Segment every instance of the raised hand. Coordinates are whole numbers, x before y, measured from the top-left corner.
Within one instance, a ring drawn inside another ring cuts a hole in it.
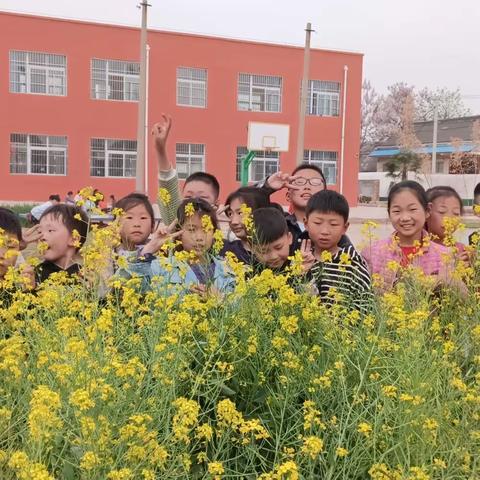
[[[38,224],[34,226],[23,232],[22,237],[22,242],[20,242],[20,249],[23,250],[27,247],[28,244],[36,242],[40,240],[41,236],[40,225]]]
[[[183,230],[175,231],[177,220],[174,220],[168,227],[163,225],[159,225],[152,234],[150,239],[146,245],[142,248],[142,254],[146,254],[149,253],[154,254],[158,252],[164,244],[168,241],[174,240],[179,237],[183,234]]]
[[[280,171],[275,173],[268,178],[266,182],[266,186],[274,190],[279,190],[285,188],[296,190],[300,188],[292,183],[297,177],[296,176],[292,176],[286,173]]]
[[[302,266],[303,272],[306,273],[311,269],[314,264],[316,260],[313,253],[312,248],[311,241],[312,240],[308,239],[301,242],[300,251],[303,259]]]

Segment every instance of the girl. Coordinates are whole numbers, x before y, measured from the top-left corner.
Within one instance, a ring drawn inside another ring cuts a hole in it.
[[[205,201],[198,199],[186,199],[180,205],[177,212],[178,222],[177,231],[173,233],[165,231],[161,234],[157,231],[143,249],[139,258],[117,273],[128,278],[134,274],[141,277],[145,288],[153,282],[164,289],[167,294],[180,293],[186,289],[201,293],[205,292],[210,286],[214,291],[227,292],[233,290],[234,284],[234,276],[225,267],[223,260],[214,254],[214,233],[218,228],[215,209]],[[180,251],[176,253],[171,252],[167,257],[154,255],[164,243],[178,237],[180,241]],[[153,279],[158,276],[158,280]]]
[[[427,275],[439,275],[444,279],[449,266],[445,262],[450,250],[443,245],[430,241],[428,234],[424,229],[425,224],[430,216],[427,197],[424,189],[418,182],[407,180],[394,185],[389,192],[387,206],[388,214],[394,230],[392,236],[386,239],[376,241],[361,252],[368,264],[371,274],[377,274],[384,282],[383,288],[392,288],[396,278],[396,268],[392,268],[392,261],[404,268],[410,265],[418,266]]]
[[[253,257],[247,231],[245,226],[246,214],[243,205],[247,206],[251,213],[258,209],[273,206],[270,202],[268,195],[258,188],[254,187],[241,187],[228,196],[225,203],[226,207],[225,212],[229,220],[229,225],[230,229],[237,239],[232,241],[225,241],[221,254],[223,257],[227,251],[234,253],[238,260],[246,264],[253,264]]]
[[[461,242],[457,242],[453,245],[445,245],[445,218],[459,219],[463,214],[463,203],[459,195],[456,190],[449,186],[435,186],[426,192],[429,208],[430,215],[426,223],[426,229],[431,236],[433,241],[441,245],[453,247],[460,259],[468,261],[468,253],[465,249],[465,245]],[[455,232],[449,232],[452,234]]]

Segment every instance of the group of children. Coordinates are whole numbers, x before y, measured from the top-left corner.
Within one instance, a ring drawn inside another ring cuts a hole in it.
[[[427,191],[417,182],[405,181],[395,184],[388,195],[387,209],[394,231],[390,237],[372,242],[359,253],[346,235],[349,225],[349,206],[344,196],[326,188],[325,178],[320,168],[310,164],[301,164],[289,175],[279,171],[257,186],[242,187],[228,195],[224,209],[233,238],[220,239],[218,226],[220,186],[216,178],[209,173],[197,172],[186,178],[181,195],[177,176],[166,155],[166,142],[172,121],[166,116],[154,127],[153,132],[159,164],[159,185],[168,192],[169,202],[159,205],[164,225],[156,225],[152,206],[145,194],[133,193],[119,200],[115,207],[123,212],[120,219],[121,246],[116,253],[126,260],[116,271],[116,275],[126,277],[140,276],[144,289],[153,288],[163,293],[189,291],[203,293],[207,290],[224,293],[234,290],[235,278],[224,259],[231,254],[250,271],[256,273],[267,268],[279,273],[288,271],[294,261],[300,264],[300,281],[326,302],[341,301],[365,312],[372,297],[371,277],[375,274],[383,280],[382,289],[391,289],[404,268],[413,265],[442,282],[448,283],[453,253],[459,261],[472,261],[465,245],[446,242],[445,218],[455,219],[463,214],[462,200],[452,187],[435,187]],[[27,241],[41,241],[44,246],[43,260],[31,277],[32,286],[40,284],[54,272],[63,271],[73,275],[81,273],[75,256],[87,237],[88,218],[81,208],[67,204],[55,204],[42,213],[34,234],[29,233]],[[18,220],[13,212],[2,208],[0,212],[0,227],[4,234],[0,249],[0,279],[4,277],[8,267],[15,265],[21,245],[25,243]],[[271,194],[285,187],[290,209],[288,213],[270,199]],[[164,248],[171,242],[176,242],[175,248]],[[397,270],[391,267],[392,261],[398,265]]]

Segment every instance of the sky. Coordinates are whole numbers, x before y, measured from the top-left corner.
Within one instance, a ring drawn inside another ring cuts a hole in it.
[[[388,85],[402,81],[419,88],[428,87],[434,89],[438,87],[459,88],[466,97],[464,101],[474,114],[480,114],[480,53],[478,35],[478,23],[480,19],[480,0],[401,0],[258,0],[149,0],[149,27],[151,28],[299,45],[304,44],[306,22],[311,22],[315,32],[312,36],[311,46],[317,48],[330,48],[364,53],[364,75],[380,93],[384,93]],[[140,13],[135,0],[0,0],[0,10],[44,15],[126,25],[140,25]]]

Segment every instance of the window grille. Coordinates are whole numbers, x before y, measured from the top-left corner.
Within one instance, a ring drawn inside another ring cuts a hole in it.
[[[176,168],[179,179],[185,179],[193,173],[205,170],[205,144],[176,143]]]
[[[15,93],[42,94],[40,95],[62,96],[66,96],[66,56],[48,53],[25,51],[10,51],[10,92]]]
[[[238,95],[237,100],[238,110],[269,112],[281,112],[282,92],[282,77],[259,75],[240,73],[238,80]]]
[[[339,116],[340,94],[340,83],[336,82],[332,82],[315,80],[309,80],[308,103],[308,111],[309,115],[324,116]]]
[[[67,153],[67,149],[68,145],[66,136],[52,136],[32,134],[28,134],[12,133],[10,137],[10,173],[15,174],[57,175],[66,175]]]
[[[318,166],[322,171],[326,179],[327,185],[331,185],[336,184],[337,174],[337,152],[331,151],[304,150],[304,162],[312,164]]]
[[[102,99],[122,101],[138,101],[139,97],[139,80],[140,64],[137,62],[129,62],[125,61],[94,59],[91,60],[91,99]]]
[[[182,67],[177,67],[177,105],[205,108],[206,107],[207,93],[207,70],[203,69]]]
[[[257,151],[259,152],[255,152],[255,157],[250,165],[249,172],[249,181],[258,182],[279,171],[279,152]],[[248,152],[247,148],[243,146],[237,147],[236,168],[236,180],[241,181],[241,159],[246,156]]]
[[[135,177],[136,171],[137,141],[131,140],[107,139],[91,138],[91,145],[90,175],[97,177]]]

